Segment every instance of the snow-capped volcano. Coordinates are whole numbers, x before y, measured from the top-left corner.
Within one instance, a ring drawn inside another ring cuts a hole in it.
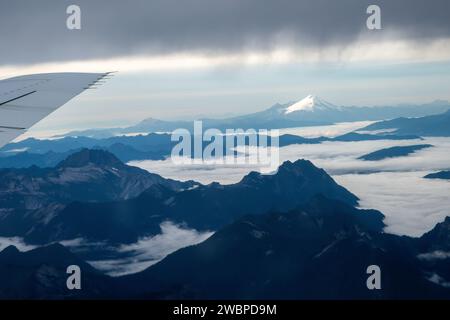
[[[341,109],[337,106],[323,100],[317,97],[312,95],[308,95],[308,96],[301,100],[293,104],[292,104],[285,109],[284,114],[287,114],[298,111],[306,111],[313,112],[316,110],[339,110]]]

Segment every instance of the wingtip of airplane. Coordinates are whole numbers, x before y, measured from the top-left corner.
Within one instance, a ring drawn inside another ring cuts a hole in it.
[[[87,86],[88,87],[83,88],[84,90],[93,89],[97,89],[98,87],[99,86],[105,83],[105,81],[110,79],[119,71],[108,71],[110,72],[101,73],[99,77],[94,81]]]

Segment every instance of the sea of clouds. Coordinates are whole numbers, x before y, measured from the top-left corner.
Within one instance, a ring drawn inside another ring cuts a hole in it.
[[[280,148],[280,163],[287,160],[294,161],[301,158],[310,160],[317,166],[326,170],[340,184],[347,188],[361,199],[360,207],[378,209],[386,215],[387,232],[402,235],[419,236],[428,231],[450,214],[450,182],[443,180],[429,180],[422,177],[428,173],[450,169],[450,138],[433,137],[424,139],[395,141],[391,140],[348,142],[326,142],[319,144],[292,145]],[[174,164],[170,158],[162,161],[134,161],[129,164],[160,174],[165,177],[182,180],[193,179],[206,184],[216,181],[226,185],[238,182],[251,171],[267,172],[256,164],[232,165],[211,165],[207,164],[187,165]],[[414,145],[416,144],[430,144],[434,147],[421,150],[408,156],[374,161],[358,160],[360,156],[388,147]],[[327,127],[289,129],[289,133],[314,137],[319,135],[336,136],[356,129],[365,123],[353,123]]]
[[[335,180],[361,198],[360,207],[377,209],[385,214],[386,232],[402,235],[419,236],[428,231],[450,214],[450,182],[445,180],[434,180],[422,178],[429,173],[450,168],[450,138],[427,138],[423,140],[394,141],[388,140],[352,142],[328,142],[310,145],[293,145],[280,148],[280,163],[287,160],[294,161],[302,158],[310,160],[317,166],[325,169]],[[82,255],[92,265],[110,275],[115,276],[138,272],[156,263],[169,254],[181,248],[202,242],[211,236],[214,232],[201,232],[168,222],[161,224],[161,234],[155,236],[142,238],[137,243],[112,246],[105,243],[94,243],[79,239],[61,242],[73,251]],[[204,164],[186,165],[174,164],[170,159],[162,161],[134,161],[129,164],[160,174],[165,177],[181,180],[193,179],[203,183],[209,183],[215,181],[225,184],[236,183],[251,171],[262,170],[256,165],[219,165]],[[365,161],[357,159],[363,155],[386,147],[413,145],[416,144],[430,144],[434,147],[421,150],[408,156],[377,161]],[[348,123],[331,126],[287,129],[282,134],[287,133],[310,137],[325,136],[331,137],[343,134],[362,127],[368,123]],[[10,245],[15,245],[20,251],[27,251],[36,247],[27,244],[20,238],[0,238],[0,251]]]

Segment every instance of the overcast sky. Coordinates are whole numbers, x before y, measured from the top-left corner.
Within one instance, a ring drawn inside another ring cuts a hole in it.
[[[116,77],[99,90],[83,94],[36,127],[41,130],[129,124],[150,116],[161,118],[184,118],[199,115],[223,116],[260,110],[278,102],[297,100],[310,93],[342,105],[374,105],[449,99],[450,57],[450,2],[446,0],[399,0],[391,1],[345,0],[280,0],[274,1],[252,0],[84,0],[80,1],[42,0],[38,1],[0,0],[0,77],[39,72],[70,71],[120,71]],[[381,6],[382,30],[368,30],[366,26],[367,8],[371,3]],[[67,30],[66,25],[66,7],[75,3],[81,7],[81,30]]]

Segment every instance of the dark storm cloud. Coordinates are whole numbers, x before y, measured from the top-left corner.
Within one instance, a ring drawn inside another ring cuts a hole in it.
[[[328,45],[348,45],[361,35],[376,38],[386,32],[393,31],[400,37],[426,41],[450,35],[450,0],[385,0],[381,1],[371,0],[271,0],[122,0],[41,0],[37,1],[13,0],[0,0],[0,65],[96,58],[103,58],[133,54],[166,53],[189,51],[216,52],[233,52],[245,49],[271,49],[277,41],[287,35],[291,45],[300,48],[305,47],[322,48]],[[383,30],[370,33],[365,29],[366,9],[369,4],[379,4],[382,9]],[[66,27],[66,7],[71,4],[79,4],[82,10],[82,31],[69,31]]]

